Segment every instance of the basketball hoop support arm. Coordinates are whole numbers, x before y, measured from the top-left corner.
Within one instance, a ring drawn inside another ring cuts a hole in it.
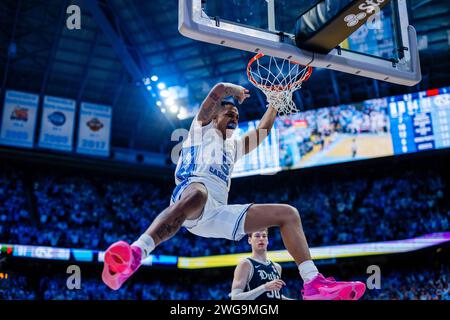
[[[267,4],[268,16],[268,30],[272,32],[276,32],[275,25],[276,22],[275,17],[275,0],[266,0]]]

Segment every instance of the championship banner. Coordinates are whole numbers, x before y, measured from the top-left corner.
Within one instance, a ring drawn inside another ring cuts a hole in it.
[[[81,105],[79,121],[79,131],[77,148],[77,152],[82,154],[104,156],[109,156],[110,146],[111,118],[112,120],[112,107],[83,102]]]
[[[51,96],[44,96],[43,109],[41,124],[41,129],[39,141],[39,147],[47,148],[57,150],[72,151],[73,141],[73,135],[75,112],[76,104],[74,100],[65,99]]]
[[[2,122],[0,137],[0,144],[14,146],[32,148],[33,146],[34,135],[39,97],[38,95],[10,90],[6,90]]]

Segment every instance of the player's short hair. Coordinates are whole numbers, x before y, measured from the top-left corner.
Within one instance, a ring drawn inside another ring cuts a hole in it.
[[[267,235],[269,234],[268,229],[269,228],[264,228],[260,230],[257,231],[266,231]],[[252,234],[254,233],[250,233],[249,232],[248,237],[252,237]]]
[[[229,100],[222,100],[221,102],[221,106],[223,107],[227,105],[231,105],[235,107],[237,107],[235,103]]]

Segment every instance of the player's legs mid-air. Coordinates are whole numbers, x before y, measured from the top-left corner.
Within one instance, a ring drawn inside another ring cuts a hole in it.
[[[201,214],[207,199],[207,191],[204,185],[200,183],[192,183],[186,188],[177,202],[167,208],[159,214],[146,231],[136,242],[131,245],[123,241],[119,241],[110,246],[106,251],[104,259],[104,267],[102,277],[103,281],[112,289],[116,290],[140,267],[142,259],[146,258],[155,247],[162,242],[169,239],[176,234],[185,220],[193,220],[198,218]]]
[[[304,282],[302,293],[304,299],[349,300],[357,300],[362,296],[365,290],[365,285],[360,282],[339,282],[331,278],[325,278],[321,275],[311,259],[309,248],[302,226],[300,216],[297,209],[289,205],[279,204],[253,204],[248,210],[244,218],[244,232],[249,233],[269,227],[279,227],[285,247],[294,259]],[[115,243],[108,249],[105,255],[105,265],[103,273],[103,280],[111,288],[117,290],[139,267],[142,259],[146,257],[157,245],[175,235],[185,220],[193,220],[200,217],[208,196],[206,188],[201,184],[193,182],[182,194],[180,200],[162,212],[153,222],[144,234],[131,246],[125,242],[121,241]]]

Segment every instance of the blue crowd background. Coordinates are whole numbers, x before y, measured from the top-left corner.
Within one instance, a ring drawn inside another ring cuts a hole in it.
[[[99,272],[81,272],[81,288],[71,290],[66,287],[68,276],[61,267],[57,272],[41,275],[37,272],[33,275],[26,275],[15,272],[11,273],[8,280],[0,279],[0,299],[20,299],[33,300],[37,299],[54,300],[115,300],[119,299],[138,300],[230,300],[229,295],[231,288],[233,270],[220,271],[219,275],[208,275],[204,273],[200,275],[192,276],[176,274],[177,271],[166,272],[163,276],[160,271],[157,275],[143,276],[136,278],[132,278],[118,291],[111,290],[102,283]],[[381,273],[380,287],[366,290],[363,300],[450,300],[450,268],[448,264],[442,263],[433,268],[422,266],[417,266],[402,270],[398,270]],[[301,299],[300,291],[302,284],[299,276],[291,272],[282,276],[286,284],[283,290],[284,295],[293,299]],[[366,282],[368,276],[360,274],[346,279]]]
[[[169,205],[170,194],[173,186],[155,184],[150,180],[136,180],[118,177],[96,177],[88,174],[66,175],[49,171],[26,175],[21,169],[4,168],[0,173],[0,243],[37,245],[104,250],[112,243],[119,240],[131,242],[144,232],[154,218]],[[229,203],[287,203],[297,208],[300,213],[304,230],[310,246],[318,246],[402,239],[449,230],[450,198],[447,178],[437,170],[430,168],[423,172],[409,171],[369,179],[357,177],[326,181],[302,181],[276,186],[269,184],[259,188],[240,183],[230,194]],[[182,228],[178,234],[157,248],[153,253],[180,256],[197,256],[245,252],[249,250],[246,239],[236,242],[223,239],[200,238]],[[284,249],[280,233],[276,229],[271,234],[271,249]]]
[[[444,169],[447,165],[443,162],[438,166],[426,163],[420,167],[401,164],[376,170],[363,169],[333,170],[309,174],[290,172],[280,176],[233,179],[229,203],[286,203],[298,208],[310,247],[317,246],[403,239],[419,236],[429,233],[449,231],[450,202],[449,175]],[[103,250],[119,239],[132,242],[147,228],[149,223],[169,204],[170,195],[174,186],[172,177],[158,179],[73,169],[59,169],[47,166],[32,168],[11,164],[0,164],[0,243],[38,245]],[[223,275],[199,277],[189,277],[172,270],[166,276],[145,278],[138,277],[126,284],[123,290],[111,291],[100,280],[100,271],[84,273],[81,290],[67,290],[66,285],[67,275],[64,270],[37,276],[31,270],[42,268],[16,262],[22,268],[10,267],[8,279],[0,279],[0,299],[228,299],[232,278],[232,270],[226,270]],[[363,299],[449,299],[449,263],[420,266],[418,260],[404,262],[411,267],[383,273],[381,290],[368,290]],[[154,253],[181,256],[196,256],[248,252],[250,248],[245,238],[238,242],[221,239],[200,238],[182,228],[178,234],[157,248]],[[286,295],[299,300],[301,284],[297,273],[290,271],[282,275],[287,284]],[[270,228],[270,250],[284,249],[279,230]],[[364,280],[364,273],[346,274],[342,279]]]

